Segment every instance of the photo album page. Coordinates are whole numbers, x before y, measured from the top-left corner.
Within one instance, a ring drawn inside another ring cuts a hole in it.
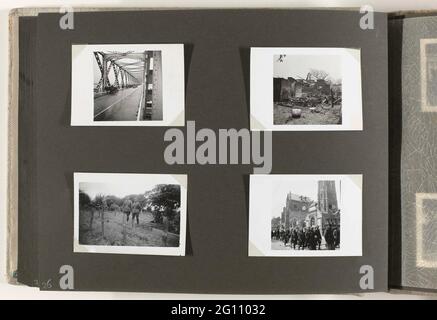
[[[19,45],[39,57],[35,62],[25,54],[20,55],[20,72],[29,73],[29,81],[21,87],[20,110],[31,110],[20,114],[20,143],[19,166],[23,173],[19,181],[20,212],[17,281],[46,290],[125,291],[192,293],[276,294],[386,291],[388,286],[388,128],[387,51],[387,15],[375,12],[373,29],[360,28],[360,11],[298,10],[157,10],[76,12],[74,30],[59,28],[59,13],[44,13],[20,19],[21,33]],[[65,270],[74,271],[74,284],[57,281]]]

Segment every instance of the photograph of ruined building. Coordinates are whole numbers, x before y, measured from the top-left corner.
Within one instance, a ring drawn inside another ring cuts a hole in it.
[[[339,197],[341,190],[341,181],[325,180],[313,181],[300,181],[293,184],[289,182],[283,186],[278,186],[274,196],[276,202],[271,223],[271,238],[272,250],[338,250],[340,247],[340,218]]]
[[[162,99],[162,70],[161,51],[128,52],[106,51],[94,51],[94,121],[136,121],[159,120],[163,120]]]
[[[342,124],[342,83],[341,56],[335,55],[273,55],[273,101],[274,115],[273,120],[275,125],[338,125]]]

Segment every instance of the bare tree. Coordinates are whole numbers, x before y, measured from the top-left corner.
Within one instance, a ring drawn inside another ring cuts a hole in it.
[[[325,80],[329,75],[326,71],[322,70],[314,69],[310,69],[310,71],[309,73],[315,78],[319,80]]]

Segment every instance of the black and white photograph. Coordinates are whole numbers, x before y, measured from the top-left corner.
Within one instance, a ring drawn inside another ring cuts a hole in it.
[[[71,125],[114,126],[182,126],[184,122],[184,58],[183,45],[177,44],[149,44],[145,45],[72,45],[72,114]]]
[[[279,54],[281,55],[274,55],[273,89],[274,119],[274,125],[342,125],[342,73],[341,56],[336,55],[316,56],[295,55]]]
[[[422,98],[421,104],[423,112],[437,112],[437,39],[421,39],[420,45],[421,47],[421,94]]]
[[[340,130],[362,130],[361,76],[360,63],[360,49],[332,48],[251,48],[251,100],[251,130],[305,131],[317,130],[321,131]]]
[[[149,175],[143,174],[97,174],[75,173],[75,252],[87,252],[149,254],[183,255],[185,244],[186,203],[186,185],[184,176]]]
[[[94,71],[94,121],[139,121],[162,120],[162,66],[161,51],[148,51],[140,52],[124,51],[120,52],[116,51],[95,51],[94,54],[95,59],[93,71]]]
[[[271,223],[271,234],[272,250],[338,250],[341,244],[340,240],[341,210],[338,205],[341,201],[341,180],[315,180],[313,181],[287,182],[278,184],[275,188],[273,196],[275,208],[273,212]]]
[[[416,193],[416,233],[417,237],[416,248],[416,266],[420,268],[437,268],[437,193]]]
[[[334,256],[360,256],[362,252],[361,226],[362,222],[362,175],[251,175],[250,182],[249,225],[249,256],[281,256],[285,257]]]

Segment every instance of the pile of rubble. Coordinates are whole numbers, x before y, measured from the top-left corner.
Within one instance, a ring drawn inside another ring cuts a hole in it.
[[[313,113],[320,113],[325,114],[326,110],[331,110],[332,106],[341,103],[341,98],[335,98],[332,102],[332,98],[327,96],[308,96],[304,97],[300,97],[290,98],[289,101],[279,103],[280,105],[291,108],[291,118],[300,118],[302,114],[302,109],[306,109]]]

